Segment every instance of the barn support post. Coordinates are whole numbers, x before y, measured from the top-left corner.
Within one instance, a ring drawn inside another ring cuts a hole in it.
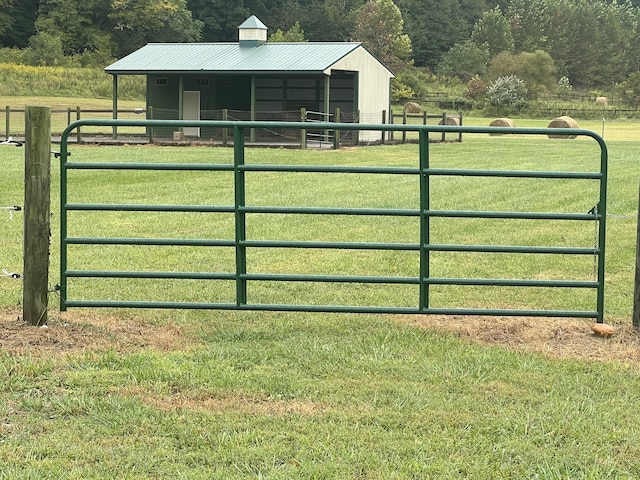
[[[255,114],[256,106],[256,76],[252,74],[251,78],[250,89],[250,120],[254,122],[256,118]],[[256,137],[256,132],[254,128],[250,129],[250,141],[255,143]]]
[[[24,258],[23,303],[23,317],[30,325],[41,326],[47,323],[50,232],[51,137],[51,109],[47,107],[27,106],[25,112],[25,182],[23,254]]]
[[[184,105],[184,89],[183,76],[181,75],[179,76],[178,87],[178,119],[183,121],[184,115],[184,111],[183,113]],[[180,125],[179,129],[180,133],[184,131],[184,128]]]
[[[324,109],[323,122],[330,122],[330,96],[331,80],[330,82],[331,77],[327,74],[324,81]],[[329,142],[330,131],[325,129],[325,141]]]
[[[637,230],[636,255],[635,272],[634,302],[632,323],[635,328],[640,327],[640,203],[639,205],[638,211]],[[639,189],[639,203],[640,201],[640,187]]]
[[[112,111],[112,118],[117,120],[118,116],[118,104],[117,100],[118,94],[118,74],[113,75],[113,87],[112,92],[113,90]],[[117,140],[117,126],[114,125],[112,128],[112,138]]]
[[[153,143],[154,139],[154,131],[152,126],[148,126],[147,128],[148,140],[150,144]],[[152,121],[153,117],[153,106],[149,105],[146,110],[146,118]]]

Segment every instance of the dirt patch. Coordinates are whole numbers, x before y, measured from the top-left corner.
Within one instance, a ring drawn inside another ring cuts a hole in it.
[[[614,325],[617,333],[607,340],[597,336],[591,331],[592,321],[576,319],[523,317],[445,316],[397,316],[397,321],[419,327],[452,333],[472,343],[502,346],[514,351],[541,353],[551,357],[617,361],[630,363],[640,363],[640,331],[627,324]],[[139,319],[134,320],[107,315],[100,312],[63,312],[50,319],[46,328],[29,326],[22,320],[19,311],[0,311],[0,351],[12,355],[27,355],[42,357],[89,352],[100,352],[109,351],[128,352],[143,348],[149,348],[165,351],[179,350],[194,347],[196,340],[187,336],[181,327],[170,323],[159,325]]]
[[[328,407],[320,402],[307,402],[294,399],[287,399],[275,398],[265,393],[258,393],[250,396],[242,393],[234,394],[223,394],[215,396],[201,394],[191,397],[188,392],[179,392],[161,395],[144,389],[133,387],[127,387],[118,391],[119,395],[137,398],[143,403],[154,408],[166,411],[197,410],[223,412],[236,412],[248,415],[261,415],[280,416],[295,415],[308,416],[326,413]]]
[[[640,331],[630,324],[613,325],[617,332],[611,337],[606,339],[595,335],[591,329],[593,321],[577,319],[533,317],[435,316],[403,316],[400,321],[423,328],[434,329],[453,333],[459,337],[474,343],[503,346],[515,351],[540,353],[551,357],[599,360],[611,360],[625,362],[640,363]]]
[[[36,357],[45,357],[66,354],[75,354],[85,352],[117,351],[122,352],[132,351],[142,348],[151,348],[163,351],[169,351],[193,346],[193,341],[185,337],[181,328],[173,324],[159,325],[117,318],[118,317],[91,313],[63,312],[48,320],[48,326],[42,327],[29,326],[21,317],[20,312],[0,311],[0,351],[12,355],[28,355]]]

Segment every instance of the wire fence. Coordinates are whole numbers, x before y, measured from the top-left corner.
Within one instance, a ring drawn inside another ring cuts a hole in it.
[[[303,109],[280,111],[264,111],[254,112],[243,110],[228,109],[200,110],[198,120],[289,122],[305,122],[312,123],[328,119],[345,123],[380,123],[386,116],[386,111],[379,114],[352,112],[335,112],[331,113],[307,111]],[[76,142],[105,141],[110,138],[137,139],[141,142],[152,142],[156,140],[183,140],[187,136],[192,141],[220,143],[225,144],[232,141],[228,129],[222,128],[201,129],[176,132],[172,129],[150,128],[131,126],[118,127],[117,131],[109,127],[91,125],[76,130],[75,137]],[[54,138],[60,136],[67,126],[75,121],[83,119],[112,119],[117,116],[118,120],[179,120],[181,116],[178,109],[153,107],[117,110],[115,114],[112,109],[84,109],[76,107],[72,108],[51,110],[51,133]],[[307,131],[304,139],[290,130],[274,128],[261,128],[248,131],[246,141],[267,144],[335,144],[336,140],[343,145],[356,145],[359,140],[357,131],[341,131],[337,140],[333,136],[335,132],[319,131],[310,127]],[[7,106],[4,111],[4,140],[0,144],[21,142],[25,134],[24,109],[14,109]]]
[[[16,256],[16,251],[20,249],[20,244],[21,236],[16,237],[16,230],[22,231],[21,226],[14,224],[17,220],[18,215],[24,211],[22,205],[15,204],[5,205],[0,203],[0,232],[1,238],[0,245],[2,245],[0,257],[0,279],[17,280],[22,279],[22,273],[20,273],[20,262],[21,256]],[[0,184],[3,191],[2,199],[6,202],[17,203],[19,191],[15,191],[15,196],[11,185],[4,185],[12,175],[8,173],[2,176],[3,180]],[[5,148],[10,148],[21,147],[24,143],[8,139],[0,144],[0,149],[6,152]],[[21,153],[24,149],[16,150]]]

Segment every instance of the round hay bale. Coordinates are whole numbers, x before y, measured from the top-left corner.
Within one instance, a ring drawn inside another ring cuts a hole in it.
[[[515,123],[512,119],[508,118],[499,118],[494,120],[488,125],[491,127],[509,127],[511,128],[515,127]],[[492,133],[489,135],[503,135],[500,133]]]
[[[502,127],[515,127],[515,123],[512,119],[508,118],[499,118],[492,121],[489,126]]]
[[[420,113],[421,109],[421,105],[415,102],[406,102],[403,107],[403,112],[412,114],[415,113]]]
[[[554,119],[549,123],[548,128],[580,128],[577,122],[572,118],[568,116],[562,116]],[[577,135],[557,135],[549,134],[548,136],[549,138],[564,139],[575,139]]]
[[[446,118],[446,124],[444,119],[439,121],[438,125],[445,125],[456,126],[460,125],[460,117],[448,116]]]
[[[600,96],[595,98],[595,104],[599,106],[606,107],[608,106],[608,97]]]

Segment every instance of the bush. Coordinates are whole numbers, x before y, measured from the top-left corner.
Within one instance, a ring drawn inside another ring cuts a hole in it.
[[[500,77],[490,84],[487,89],[486,98],[489,105],[495,109],[495,113],[502,115],[516,112],[527,106],[527,89],[525,84],[521,79],[514,75],[504,77]]]
[[[26,53],[26,58],[29,64],[39,66],[58,66],[67,65],[69,61],[68,57],[65,57],[63,50],[62,41],[60,37],[44,32],[40,32],[29,39],[29,46]]]
[[[476,74],[467,84],[467,89],[465,93],[465,97],[472,100],[479,100],[485,96],[487,88],[483,80]]]

